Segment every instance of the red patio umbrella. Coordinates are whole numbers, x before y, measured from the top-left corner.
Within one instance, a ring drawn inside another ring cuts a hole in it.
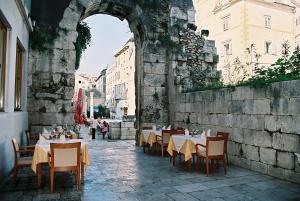
[[[82,116],[83,112],[83,104],[84,94],[82,89],[80,88],[77,95],[77,100],[75,100],[74,105],[74,117],[75,123],[80,124],[84,124],[84,120]]]

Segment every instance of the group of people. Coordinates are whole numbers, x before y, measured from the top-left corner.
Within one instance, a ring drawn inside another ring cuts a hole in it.
[[[103,139],[105,139],[109,131],[109,124],[105,121],[102,122],[100,117],[96,118],[96,117],[91,121],[90,126],[92,130],[92,139],[95,139],[96,130],[99,128],[100,129],[100,133],[103,135]]]

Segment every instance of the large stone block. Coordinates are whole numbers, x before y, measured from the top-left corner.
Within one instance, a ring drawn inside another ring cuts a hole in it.
[[[300,81],[298,80],[292,80],[294,81],[283,82],[289,86],[285,87],[288,88],[290,98],[291,97],[300,97]]]
[[[243,109],[245,106],[245,101],[243,100],[232,100],[231,102],[230,113],[237,114],[241,114],[243,113]]]
[[[229,155],[241,157],[243,154],[242,145],[241,143],[237,143],[232,141],[228,141],[228,153]]]
[[[148,74],[146,74],[144,78],[144,84],[145,86],[156,87],[161,87],[166,84],[166,79],[165,75]]]
[[[244,155],[245,158],[250,160],[259,161],[259,147],[248,145],[243,145]]]
[[[232,131],[232,133],[230,133],[229,138],[231,140],[235,142],[244,143],[244,134],[243,129],[237,128],[233,128]]]
[[[263,100],[254,100],[253,105],[254,103],[253,108],[253,113],[251,114],[270,114],[270,100],[265,99]]]
[[[267,174],[272,176],[275,177],[282,179],[286,178],[285,177],[285,169],[271,165],[268,165],[268,172]]]
[[[288,114],[291,115],[300,115],[300,98],[290,98],[289,100],[288,107],[289,111],[288,109]]]
[[[278,98],[274,99],[275,98],[271,99],[271,114],[276,115],[287,115],[289,112],[289,99],[285,98]]]
[[[285,169],[284,172],[284,179],[288,180],[292,182],[300,184],[300,173],[298,173],[292,170]]]
[[[189,117],[190,119],[190,121],[193,125],[194,124],[198,122],[198,117],[196,113],[191,113]]]
[[[146,87],[145,85],[144,90],[144,95],[151,96],[155,94],[155,87]]]
[[[300,158],[298,161],[298,159],[295,155],[295,172],[300,173],[300,161],[299,163]]]
[[[250,129],[259,130],[264,130],[265,126],[265,116],[263,115],[251,115],[250,118],[250,122],[249,127]]]
[[[233,114],[232,121],[232,126],[235,128],[246,128],[246,129],[250,127],[249,125],[250,121],[250,117],[252,116],[248,115],[245,115]]]
[[[248,145],[255,145],[255,137],[256,137],[255,133],[256,131],[248,129],[243,129],[244,143]]]
[[[300,137],[299,135],[287,134],[279,133],[275,133],[273,134],[272,147],[275,149],[290,152],[296,152],[300,150]]]
[[[277,154],[277,165],[280,167],[287,169],[294,169],[295,165],[295,157],[293,153],[288,152],[284,152],[278,151]]]
[[[232,100],[248,100],[248,99],[252,100],[253,98],[253,89],[249,87],[236,87],[234,91],[232,93]]]
[[[272,165],[276,165],[276,150],[268,148],[260,148],[260,161],[267,164]]]
[[[254,144],[255,146],[264,147],[272,147],[272,134],[269,133],[265,131],[254,131]]]
[[[134,128],[134,122],[128,122],[130,121],[126,122],[122,122],[121,124],[121,128]]]
[[[152,69],[151,67],[152,71],[150,71],[154,74],[162,74],[160,75],[166,74],[166,63],[153,63],[152,65]]]
[[[259,173],[267,174],[268,170],[268,166],[267,164],[256,161],[250,161],[250,169],[254,171],[261,172]]]
[[[281,128],[281,124],[279,122],[279,116],[267,115],[265,117],[265,129],[269,131],[277,131]]]

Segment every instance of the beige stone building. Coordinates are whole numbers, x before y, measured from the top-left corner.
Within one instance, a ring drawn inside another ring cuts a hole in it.
[[[243,79],[244,74],[253,75],[254,66],[257,62],[261,66],[270,66],[281,54],[281,46],[283,42],[288,40],[291,45],[295,44],[295,29],[296,21],[295,17],[296,9],[295,5],[290,0],[284,1],[258,0],[194,0],[196,12],[196,24],[199,30],[208,29],[210,33],[208,38],[215,40],[218,53],[220,57],[218,69],[222,71],[222,75],[224,83],[231,83]],[[300,18],[297,23],[300,24]]]
[[[135,45],[133,39],[131,39],[114,55],[115,57],[116,63],[107,69],[106,74],[106,105],[110,110],[112,118],[121,119],[125,115],[135,115],[135,84],[134,80],[135,76]]]

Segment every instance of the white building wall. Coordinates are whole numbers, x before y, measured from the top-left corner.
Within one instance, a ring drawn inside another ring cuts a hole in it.
[[[130,40],[119,50],[115,56],[116,64],[108,68],[106,72],[106,104],[110,111],[113,118],[121,119],[124,114],[124,107],[128,108],[127,115],[135,115],[135,54],[135,46],[134,41]]]
[[[29,32],[31,31],[31,27],[27,17],[29,12],[23,7],[22,1],[18,0],[0,0],[0,18],[8,28],[7,38],[6,61],[6,68],[5,99],[5,104],[4,112],[0,112],[0,131],[1,129],[0,138],[0,182],[12,170],[14,162],[14,154],[11,141],[14,136],[17,140],[23,144],[26,143],[24,131],[28,128],[27,101],[26,97],[27,97],[28,51]],[[14,112],[14,105],[15,69],[16,59],[16,50],[17,40],[24,50],[23,61],[23,79],[22,102],[22,111]],[[21,14],[23,10],[23,15]]]

